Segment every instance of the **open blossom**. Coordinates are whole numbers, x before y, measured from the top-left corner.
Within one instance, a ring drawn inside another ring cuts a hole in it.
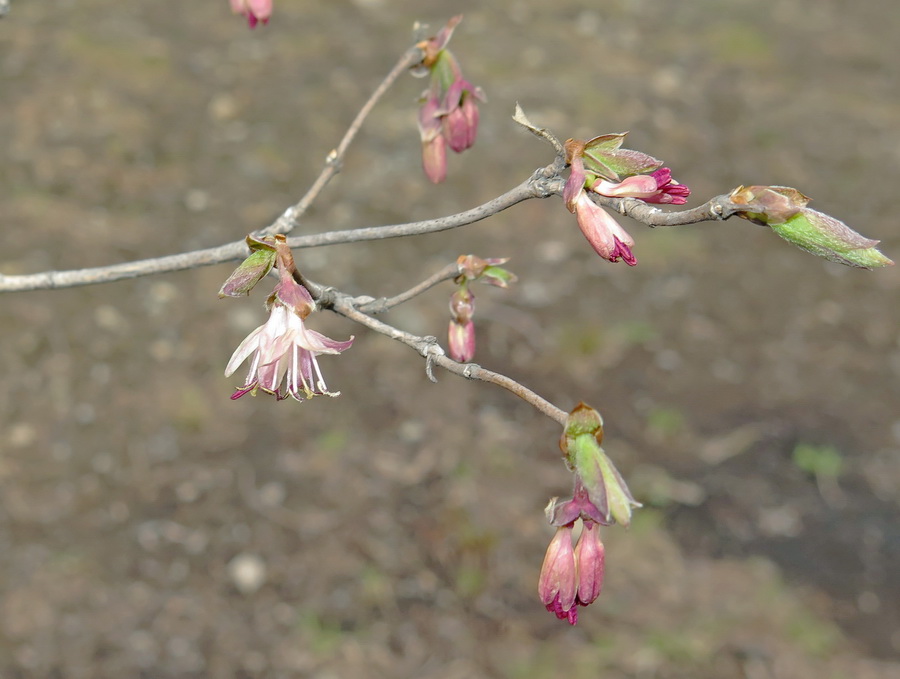
[[[248,24],[251,29],[256,27],[257,23],[261,22],[267,24],[272,13],[273,0],[230,0],[232,11],[237,14],[241,14],[247,18]]]
[[[337,396],[340,392],[329,392],[316,359],[319,354],[339,354],[351,346],[353,337],[346,341],[333,340],[306,327],[304,320],[313,307],[313,300],[305,288],[289,278],[283,278],[270,299],[270,316],[267,322],[249,334],[238,347],[228,363],[225,373],[226,377],[232,375],[245,360],[252,355],[249,371],[244,385],[236,389],[231,398],[236,399],[249,392],[255,395],[257,389],[274,395],[280,400],[292,395],[297,401],[317,395]]]

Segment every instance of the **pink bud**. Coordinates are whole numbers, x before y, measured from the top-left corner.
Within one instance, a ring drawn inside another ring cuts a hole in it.
[[[447,140],[449,146],[453,151],[458,153],[464,151],[469,147],[469,142],[468,121],[462,107],[457,107],[444,116],[442,118],[443,135]]]
[[[439,135],[428,142],[423,142],[422,150],[423,154],[423,168],[425,173],[429,180],[436,184],[441,183],[446,178],[447,172],[446,141],[443,136]]]
[[[247,19],[249,27],[252,29],[260,22],[267,24],[272,13],[273,0],[230,0],[232,11],[235,13],[244,15]]]
[[[602,257],[611,262],[616,262],[620,258],[630,266],[635,266],[637,262],[630,249],[634,242],[630,235],[622,228],[614,218],[601,207],[595,204],[583,189],[575,200],[575,211],[578,224],[582,232],[595,251]]]
[[[473,321],[459,322],[455,320],[451,320],[449,325],[448,340],[450,357],[457,362],[464,363],[471,361],[475,353],[475,327]]]
[[[598,525],[592,521],[587,520],[583,521],[583,529],[575,548],[575,555],[578,568],[579,579],[577,593],[577,603],[584,606],[588,605],[597,599],[601,591],[603,582],[605,562],[605,550],[600,538]]]
[[[568,619],[571,624],[575,624],[577,617],[575,606],[577,583],[577,569],[575,555],[572,544],[572,524],[558,528],[551,541],[544,558],[539,581],[539,596],[543,604],[560,619]]]

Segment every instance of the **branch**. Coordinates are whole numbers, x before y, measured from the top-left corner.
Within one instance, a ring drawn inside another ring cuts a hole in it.
[[[9,276],[0,275],[0,293],[63,288],[102,283],[156,274],[196,268],[240,259],[250,254],[245,242],[242,240],[212,248],[107,266],[63,271],[52,271],[34,274]],[[532,177],[502,195],[474,208],[454,215],[411,223],[335,231],[292,237],[287,242],[291,248],[308,248],[344,243],[351,243],[438,232],[474,223],[531,198],[544,198],[560,193],[562,189],[562,180],[557,177],[544,177],[545,168],[535,172]],[[279,232],[281,221],[290,224],[293,219],[294,206],[282,214],[270,228]]]
[[[663,226],[678,226],[707,221],[725,220],[740,212],[745,212],[752,209],[761,212],[766,212],[764,206],[733,203],[727,194],[717,196],[697,207],[680,211],[665,211],[636,198],[613,198],[590,192],[590,196],[594,202],[609,208],[653,228]]]
[[[527,402],[543,414],[564,426],[568,414],[525,386],[506,376],[483,368],[475,364],[458,363],[447,356],[435,337],[420,337],[395,328],[360,311],[354,307],[353,298],[333,289],[327,289],[318,300],[322,308],[328,308],[345,317],[411,347],[426,358],[426,373],[432,381],[436,381],[432,372],[434,365],[440,366],[449,372],[464,377],[494,384],[504,388]]]

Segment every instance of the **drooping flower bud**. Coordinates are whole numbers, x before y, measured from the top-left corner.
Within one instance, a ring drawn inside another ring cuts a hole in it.
[[[567,619],[573,626],[577,621],[577,612],[575,605],[578,582],[578,574],[572,540],[572,525],[558,528],[546,551],[540,575],[538,591],[541,602],[560,619]]]
[[[589,520],[584,520],[582,532],[575,547],[575,554],[578,571],[578,583],[576,601],[579,605],[587,606],[597,599],[602,589],[605,566],[605,551],[599,535],[599,525]]]
[[[423,167],[428,178],[434,183],[439,183],[446,178],[446,147],[458,153],[470,148],[475,142],[479,121],[479,114],[476,100],[486,100],[483,91],[463,78],[461,69],[455,57],[446,47],[454,28],[463,18],[459,15],[451,19],[435,37],[417,43],[424,56],[422,62],[414,67],[413,74],[431,74],[430,88],[422,94],[418,120],[423,152]]]
[[[450,357],[457,362],[464,363],[471,361],[474,357],[476,345],[475,327],[474,322],[470,320],[461,322],[454,319],[450,321],[448,333],[448,345]]]
[[[748,206],[748,210],[736,214],[755,223],[768,226],[784,239],[813,254],[831,261],[853,267],[869,269],[893,265],[893,261],[883,255],[876,247],[880,241],[863,237],[841,221],[807,207],[809,199],[794,188],[777,186],[742,186],[734,190],[730,195],[731,202]]]

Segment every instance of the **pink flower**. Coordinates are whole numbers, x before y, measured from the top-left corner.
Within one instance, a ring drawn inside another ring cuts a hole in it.
[[[573,626],[577,621],[577,611],[575,607],[578,575],[575,554],[572,543],[572,523],[558,528],[548,547],[543,563],[539,581],[539,595],[547,610],[554,613],[560,619],[567,619]]]
[[[267,24],[272,13],[273,0],[230,0],[232,10],[234,13],[244,15],[247,19],[249,27],[252,29],[260,22]]]
[[[255,395],[257,389],[274,395],[280,400],[291,396],[300,401],[315,395],[337,396],[340,392],[329,392],[317,362],[318,354],[339,354],[351,346],[353,337],[346,341],[336,341],[306,327],[303,319],[312,311],[314,303],[306,288],[284,276],[270,299],[270,316],[268,321],[247,336],[232,355],[225,370],[225,377],[230,376],[253,353],[248,375],[243,386],[236,389],[231,398],[236,399],[249,392]]]
[[[583,189],[576,198],[574,211],[580,229],[597,254],[611,262],[617,262],[620,258],[630,266],[634,266],[638,263],[631,250],[635,242],[632,238],[606,210],[594,203]]]
[[[649,174],[631,176],[617,183],[599,179],[592,184],[590,189],[602,195],[613,197],[630,197],[639,199],[649,203],[668,204],[684,204],[690,193],[689,188],[672,180],[670,168],[662,167]]]

